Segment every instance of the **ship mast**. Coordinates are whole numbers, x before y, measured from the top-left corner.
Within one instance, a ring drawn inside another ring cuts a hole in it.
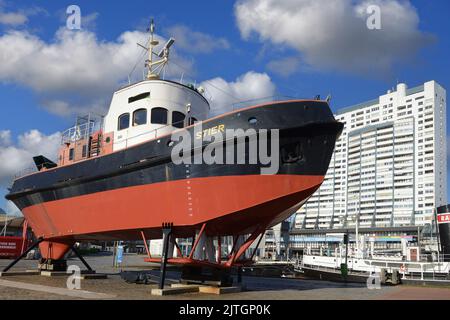
[[[169,60],[170,48],[175,41],[173,38],[170,38],[158,54],[152,51],[159,43],[159,41],[155,40],[154,36],[155,30],[155,24],[152,18],[149,30],[150,34],[150,40],[148,48],[138,43],[138,45],[148,51],[148,58],[146,61],[145,66],[147,69],[147,80],[152,80],[161,78],[160,77],[161,72],[167,64]],[[157,60],[153,61],[153,55],[154,55],[162,59]]]

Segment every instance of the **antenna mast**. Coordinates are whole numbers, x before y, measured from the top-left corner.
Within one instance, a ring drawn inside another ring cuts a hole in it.
[[[147,73],[147,80],[159,79],[161,72],[169,61],[170,46],[171,47],[175,41],[173,38],[170,38],[162,49],[158,54],[154,53],[153,50],[160,42],[154,39],[155,25],[153,19],[151,21],[150,28],[147,30],[150,32],[151,36],[150,40],[150,44],[148,48],[138,43],[138,45],[148,51],[148,58],[146,61],[145,65],[148,70]],[[155,55],[161,59],[153,61],[153,55]]]

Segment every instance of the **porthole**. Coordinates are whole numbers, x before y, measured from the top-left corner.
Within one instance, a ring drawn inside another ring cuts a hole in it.
[[[249,124],[254,125],[259,121],[254,117],[250,117],[248,120]]]
[[[108,136],[105,140],[106,143],[110,143],[111,142],[111,138],[109,137]]]
[[[172,146],[176,143],[174,141],[170,140],[169,142],[168,140],[167,146],[170,147],[174,147]]]

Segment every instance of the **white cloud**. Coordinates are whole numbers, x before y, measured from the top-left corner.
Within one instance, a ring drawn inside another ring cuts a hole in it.
[[[287,58],[282,58],[277,60],[273,60],[268,63],[267,67],[270,71],[285,77],[287,77],[297,72],[298,72],[300,64],[300,59],[297,57],[285,57]]]
[[[167,29],[167,34],[173,37],[176,41],[178,47],[182,49],[191,53],[210,53],[216,50],[225,49],[229,49],[230,45],[228,41],[224,38],[215,38],[210,35],[192,30],[186,26],[182,25],[176,25],[171,27]]]
[[[44,41],[38,37],[25,31],[10,31],[0,37],[0,81],[17,83],[33,89],[46,109],[57,114],[85,113],[89,111],[106,111],[113,92],[118,87],[120,83],[125,84],[130,73],[138,58],[142,58],[134,75],[138,79],[142,79],[142,70],[145,58],[142,54],[143,50],[137,46],[136,42],[145,43],[149,35],[138,31],[128,31],[123,33],[114,41],[100,41],[92,31],[72,31],[62,28],[57,32],[53,41],[49,42]],[[177,55],[176,51],[172,51],[172,59],[176,65],[170,65],[166,73],[166,77],[176,77],[186,70],[192,73],[192,63],[184,60]],[[156,36],[162,46],[165,41],[162,37]],[[177,64],[183,66],[183,72]]]
[[[275,85],[267,74],[251,71],[239,77],[234,82],[228,82],[221,78],[216,78],[206,81],[200,84],[206,89],[206,93],[211,106],[211,110],[210,115],[213,116],[227,112],[232,110],[233,104],[242,101],[263,98],[273,96],[275,93],[276,89]]]
[[[0,24],[11,26],[17,26],[25,24],[28,20],[28,18],[25,14],[17,12],[10,12],[6,13],[1,11],[1,8],[0,11]]]
[[[0,147],[6,146],[10,144],[11,142],[11,134],[10,130],[0,130]]]
[[[37,130],[31,130],[18,136],[16,145],[11,142],[9,131],[1,131],[6,133],[7,139],[2,142],[0,139],[0,187],[8,186],[12,181],[13,177],[18,173],[34,166],[32,158],[34,156],[42,154],[50,159],[55,160],[57,156],[57,151],[59,147],[61,139],[60,133],[58,132],[47,136]]]
[[[319,70],[335,70],[361,74],[374,73],[378,75],[386,74],[390,72],[394,64],[414,58],[418,50],[429,43],[433,38],[419,30],[419,17],[416,10],[409,1],[399,0],[333,0],[239,0],[235,6],[235,14],[241,34],[244,39],[249,39],[252,34],[258,35],[261,41],[269,41],[275,46],[280,45],[290,47],[300,52],[305,63]],[[369,16],[365,9],[370,5],[378,5],[381,9],[382,30],[368,30],[366,22]]]
[[[35,6],[29,6],[25,9],[22,9],[13,11],[9,11],[10,5],[6,1],[0,0],[0,25],[4,25],[8,27],[17,27],[25,25],[29,21],[29,17],[35,15],[42,13],[48,13],[45,9]]]
[[[89,29],[91,30],[96,28],[96,22],[99,15],[99,13],[95,12],[90,14],[81,16],[81,28],[84,29]],[[67,17],[66,15],[65,18]]]

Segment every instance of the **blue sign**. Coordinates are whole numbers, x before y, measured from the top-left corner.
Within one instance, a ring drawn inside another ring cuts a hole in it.
[[[120,245],[117,247],[116,260],[116,264],[122,264],[123,260],[123,249],[124,249],[122,245]]]

